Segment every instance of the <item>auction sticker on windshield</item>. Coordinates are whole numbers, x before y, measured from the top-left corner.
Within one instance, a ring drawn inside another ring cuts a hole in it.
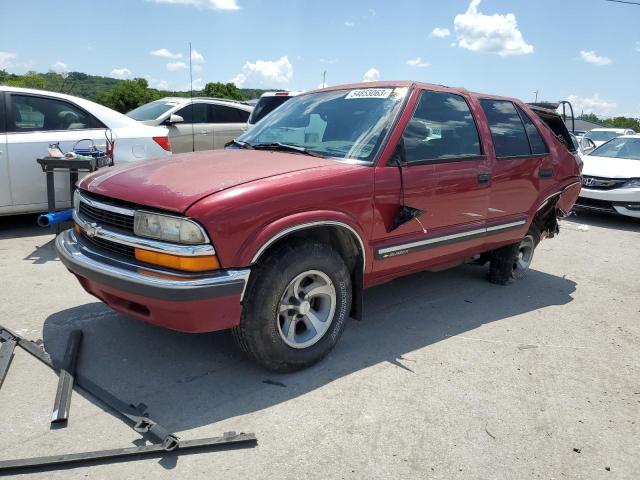
[[[361,89],[351,90],[345,97],[345,99],[372,98],[380,98],[384,99],[389,97],[393,89],[382,89],[370,88],[368,89]]]

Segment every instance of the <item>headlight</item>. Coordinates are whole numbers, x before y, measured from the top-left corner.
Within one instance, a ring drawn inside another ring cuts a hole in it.
[[[189,219],[154,213],[141,211],[136,211],[134,217],[134,234],[141,236],[169,242],[185,244],[202,244],[208,242],[208,238],[202,228],[196,223]]]
[[[80,211],[79,210],[80,202],[80,195],[78,189],[74,190],[73,199],[73,207],[76,212]]]
[[[624,183],[621,188],[640,188],[640,178],[633,178]]]

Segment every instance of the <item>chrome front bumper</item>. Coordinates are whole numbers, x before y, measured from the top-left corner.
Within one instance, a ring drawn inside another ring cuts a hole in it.
[[[72,228],[59,234],[56,239],[56,249],[62,263],[73,273],[109,287],[136,295],[171,301],[184,301],[208,299],[237,295],[241,301],[250,273],[250,269],[219,270],[211,273],[191,274],[177,273],[154,268],[131,261],[114,258],[79,239]]]

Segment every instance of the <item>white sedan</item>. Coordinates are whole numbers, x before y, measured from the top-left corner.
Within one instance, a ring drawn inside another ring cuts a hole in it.
[[[46,211],[47,207],[46,177],[36,159],[46,156],[50,144],[58,143],[63,151],[70,151],[79,140],[89,139],[97,146],[105,146],[107,133],[115,139],[114,163],[128,162],[171,155],[167,128],[145,126],[120,113],[90,101],[67,95],[37,90],[0,86],[0,215]],[[70,204],[68,173],[55,173],[56,208],[67,208]],[[78,146],[87,147],[91,142],[83,142]]]
[[[640,218],[640,135],[627,135],[613,139],[592,151],[589,155],[582,156],[584,164],[582,175],[582,189],[575,207]]]

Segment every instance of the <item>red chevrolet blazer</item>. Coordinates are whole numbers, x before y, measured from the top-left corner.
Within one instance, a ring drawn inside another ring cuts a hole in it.
[[[335,345],[349,317],[361,318],[363,288],[419,271],[438,270],[470,260],[489,264],[489,280],[502,285],[524,277],[538,242],[558,232],[557,218],[569,211],[579,195],[581,163],[562,120],[554,111],[531,107],[515,99],[474,93],[458,88],[404,81],[352,84],[312,91],[289,100],[221,151],[202,152],[103,169],[81,180],[74,197],[74,228],[60,234],[55,243],[61,260],[88,291],[116,310],[163,327],[194,333],[231,328],[241,349],[267,369],[289,372],[316,363]]]

